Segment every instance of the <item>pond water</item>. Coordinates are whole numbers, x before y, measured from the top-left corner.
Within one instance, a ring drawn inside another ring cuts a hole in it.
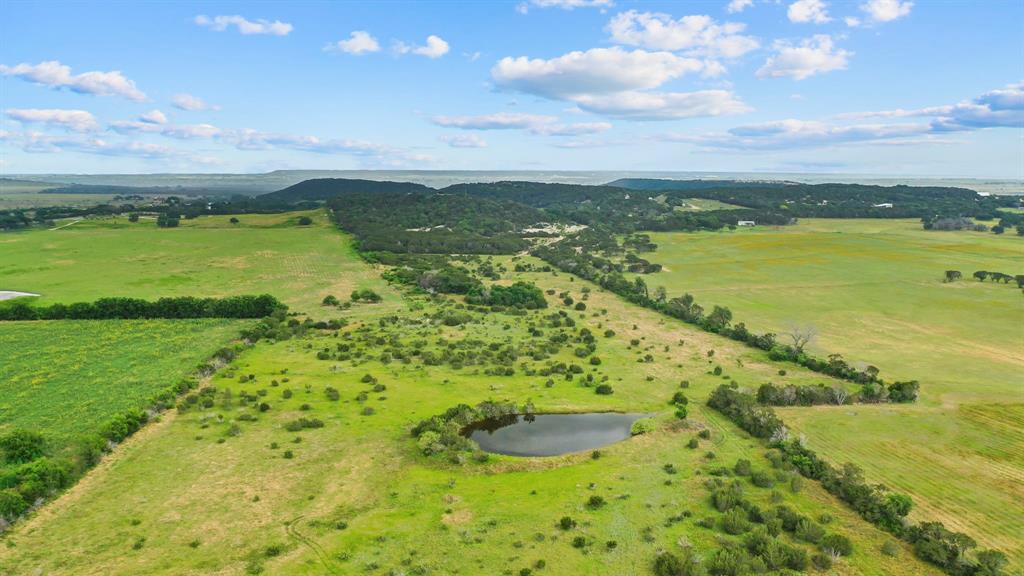
[[[462,433],[478,444],[482,450],[492,453],[516,456],[553,456],[601,447],[630,438],[631,423],[650,415],[639,413],[581,413],[577,414],[555,414],[511,415],[504,418],[485,420],[467,427]]]

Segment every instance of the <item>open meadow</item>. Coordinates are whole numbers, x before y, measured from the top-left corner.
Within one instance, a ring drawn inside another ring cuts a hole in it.
[[[346,298],[355,288],[385,289],[378,272],[358,261],[348,237],[331,225],[321,210],[305,213],[239,215],[237,225],[227,216],[211,216],[181,221],[180,228],[157,228],[154,219],[142,218],[133,224],[124,216],[59,222],[57,230],[35,230],[6,234],[0,237],[0,289],[38,293],[40,304],[77,302],[110,296],[127,296],[153,299],[164,296],[217,296],[270,293],[294,308],[307,311],[315,308],[327,293]],[[297,224],[302,215],[312,218],[312,225]]]
[[[667,268],[647,281],[653,286],[664,285],[670,294],[690,292],[702,306],[728,305],[736,322],[745,322],[752,330],[785,333],[792,326],[813,326],[818,334],[807,349],[821,356],[838,352],[857,366],[875,365],[886,380],[920,380],[922,398],[915,404],[779,409],[780,417],[807,437],[809,445],[835,462],[853,461],[865,469],[870,479],[913,496],[917,505],[911,517],[939,519],[983,543],[1007,551],[1018,568],[1024,564],[1024,515],[1019,504],[1024,500],[1024,431],[1024,297],[1013,284],[979,282],[970,276],[977,270],[1001,271],[1011,275],[1024,273],[1024,240],[1009,234],[924,231],[916,220],[815,220],[811,219],[792,227],[762,227],[696,234],[652,233],[658,249],[647,257]],[[962,270],[965,279],[944,284],[944,270]]]
[[[707,394],[722,381],[809,383],[822,377],[797,368],[781,379],[762,353],[630,305],[596,288],[584,297],[583,284],[559,273],[508,273],[500,283],[522,278],[587,302],[586,312],[552,302],[552,309],[518,315],[466,313],[450,299],[388,293],[398,317],[383,307],[338,331],[316,331],[290,340],[258,343],[211,379],[213,407],[172,412],[125,444],[76,487],[16,529],[0,552],[0,565],[16,573],[79,574],[394,574],[521,574],[647,573],[658,550],[682,550],[691,543],[706,556],[731,538],[697,523],[719,526],[725,516],[713,507],[707,482],[743,457],[765,475],[767,488],[742,481],[745,496],[760,507],[788,506],[828,532],[845,535],[854,542],[854,554],[835,563],[835,574],[938,574],[897,543],[888,556],[879,552],[892,538],[859,518],[812,482],[794,482],[792,472],[771,469],[762,446],[704,405]],[[474,404],[487,400],[532,403],[538,412],[616,411],[652,413],[657,430],[601,449],[598,458],[587,452],[549,458],[464,457],[459,465],[442,455],[426,456],[408,431],[419,421],[461,403]],[[536,373],[548,365],[581,362],[571,343],[539,361],[521,350],[518,360],[508,362],[504,349],[535,345],[534,327],[549,335],[594,333],[596,358],[574,378]],[[691,397],[689,423],[676,421],[669,399],[679,390]],[[813,554],[813,546],[785,533],[779,540]],[[428,352],[440,357],[447,347],[457,359],[426,364]],[[613,394],[597,394],[589,378],[612,385]],[[291,428],[301,418],[320,421],[323,427]],[[492,375],[495,364],[513,368],[513,375]],[[250,396],[267,405],[266,411],[245,400]],[[436,320],[462,316],[457,323]]]

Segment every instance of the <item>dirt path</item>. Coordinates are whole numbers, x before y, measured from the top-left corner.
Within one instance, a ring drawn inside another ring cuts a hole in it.
[[[82,221],[83,220],[79,219],[63,225],[49,229],[50,231],[62,229],[78,223]]]

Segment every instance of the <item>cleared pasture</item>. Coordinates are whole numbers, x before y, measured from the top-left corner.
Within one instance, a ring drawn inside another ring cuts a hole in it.
[[[907,220],[806,220],[793,227],[760,227],[719,233],[651,234],[659,249],[648,258],[665,265],[668,270],[646,278],[650,286],[664,285],[671,296],[689,292],[708,310],[713,305],[727,305],[737,320],[758,331],[786,332],[791,325],[814,326],[818,335],[809,348],[817,354],[839,353],[859,365],[875,364],[887,380],[920,380],[923,396],[917,405],[781,409],[785,421],[807,436],[810,446],[835,462],[852,461],[866,469],[869,478],[912,495],[917,503],[914,519],[936,518],[965,531],[984,545],[1000,548],[1010,554],[1016,567],[1024,566],[1024,509],[1024,441],[1019,424],[1024,396],[1024,298],[1016,286],[971,280],[974,270],[991,270],[1014,274],[1024,273],[1024,239],[1010,235],[997,236],[990,233],[923,231],[919,222]],[[942,283],[944,270],[962,270],[965,280]]]
[[[323,297],[331,293],[344,300],[356,288],[370,288],[382,293],[388,289],[376,270],[364,265],[355,253],[348,236],[337,231],[321,211],[267,215],[238,215],[239,224],[232,224],[229,216],[209,216],[183,221],[178,228],[160,229],[150,217],[131,224],[126,217],[90,219],[56,230],[31,230],[0,235],[0,289],[40,293],[39,304],[93,300],[105,296],[128,296],[150,298],[187,295],[206,296],[271,293],[292,307],[314,313]],[[312,217],[313,224],[301,227],[297,222],[300,216]],[[388,298],[381,306],[390,306]]]

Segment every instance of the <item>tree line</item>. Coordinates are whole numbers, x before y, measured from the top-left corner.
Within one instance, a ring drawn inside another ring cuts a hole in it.
[[[154,301],[124,297],[99,298],[95,301],[66,304],[57,303],[47,306],[37,306],[15,301],[0,307],[0,321],[49,320],[148,319],[164,318],[169,319],[202,318],[259,318],[269,316],[288,307],[273,296],[265,294],[232,296],[220,298],[201,298],[189,296],[160,298]]]
[[[771,408],[760,404],[754,395],[740,390],[738,386],[722,384],[712,393],[707,403],[753,436],[767,441],[772,448],[778,450],[780,456],[803,476],[820,482],[825,489],[848,505],[865,519],[911,544],[918,557],[939,567],[953,576],[991,576],[1002,574],[1007,562],[1005,554],[995,550],[977,550],[972,560],[965,554],[978,546],[967,534],[949,531],[939,522],[910,523],[906,518],[913,506],[910,496],[890,492],[881,485],[868,484],[860,467],[848,463],[838,470],[797,439],[789,438],[788,429]]]
[[[791,345],[780,343],[775,333],[758,334],[749,330],[743,322],[734,322],[731,309],[715,305],[710,312],[697,303],[690,293],[671,299],[663,288],[650,290],[645,280],[638,277],[631,281],[625,277],[612,261],[597,254],[619,245],[609,233],[595,230],[588,230],[554,244],[536,247],[532,253],[556,268],[593,282],[635,304],[646,307],[767,352],[772,360],[794,362],[814,371],[861,384],[879,383],[878,370],[874,365],[859,370],[849,363],[839,354],[832,354],[824,359],[813,356],[804,351],[802,342]]]

